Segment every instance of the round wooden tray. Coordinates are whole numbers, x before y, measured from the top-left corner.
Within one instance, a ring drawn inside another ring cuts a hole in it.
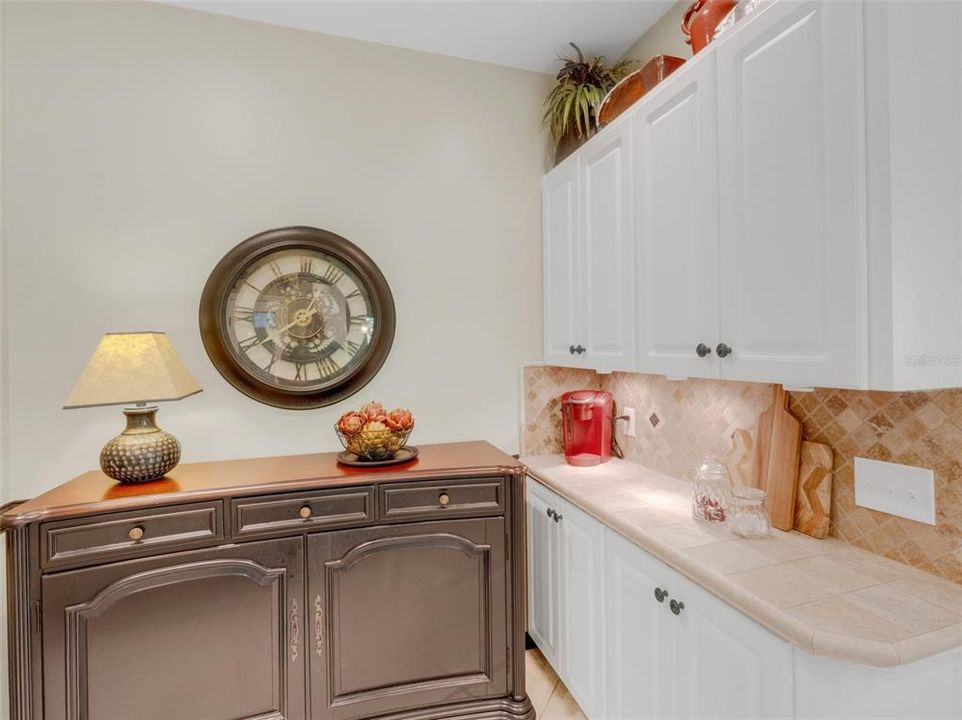
[[[408,462],[417,457],[419,451],[417,447],[409,446],[404,446],[397,452],[393,458],[382,460],[360,460],[356,454],[345,451],[340,452],[337,456],[337,462],[344,465],[356,467],[375,467],[388,466]]]

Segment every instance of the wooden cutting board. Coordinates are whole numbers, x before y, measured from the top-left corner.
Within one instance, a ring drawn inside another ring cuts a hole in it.
[[[796,492],[801,444],[801,424],[787,411],[788,395],[781,385],[775,385],[773,404],[759,415],[756,430],[752,484],[767,491],[766,506],[773,527],[785,531],[791,530],[794,524]]]
[[[830,522],[831,491],[833,478],[833,451],[828,445],[802,440],[795,512],[794,529],[817,538],[824,538],[828,533]]]
[[[751,432],[743,428],[738,428],[731,435],[732,447],[725,456],[724,461],[732,480],[733,485],[752,485],[753,444]]]

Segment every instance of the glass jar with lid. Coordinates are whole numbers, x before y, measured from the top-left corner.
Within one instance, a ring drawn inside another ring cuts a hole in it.
[[[758,488],[746,486],[736,486],[732,491],[729,512],[728,526],[733,533],[741,537],[756,539],[767,537],[770,533],[771,527],[764,505],[768,493]]]
[[[694,519],[703,522],[725,522],[727,513],[731,487],[731,482],[728,470],[718,459],[712,456],[705,456],[697,467],[691,488],[691,512]]]

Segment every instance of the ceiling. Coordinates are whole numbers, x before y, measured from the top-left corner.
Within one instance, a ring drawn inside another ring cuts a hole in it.
[[[160,0],[169,4],[256,21],[352,38],[545,73],[556,73],[558,54],[568,51],[567,42],[574,41],[589,55],[603,55],[610,60],[616,59],[673,4],[672,0],[346,0]]]

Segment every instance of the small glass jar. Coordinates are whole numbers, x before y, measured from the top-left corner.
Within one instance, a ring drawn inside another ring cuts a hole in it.
[[[741,537],[756,539],[767,537],[770,533],[771,527],[769,519],[764,506],[767,494],[763,489],[746,486],[737,486],[732,490],[731,502],[727,524],[733,533]]]
[[[708,456],[702,459],[696,470],[691,489],[691,511],[693,519],[703,522],[725,522],[731,488],[731,481],[727,468],[716,458]]]

